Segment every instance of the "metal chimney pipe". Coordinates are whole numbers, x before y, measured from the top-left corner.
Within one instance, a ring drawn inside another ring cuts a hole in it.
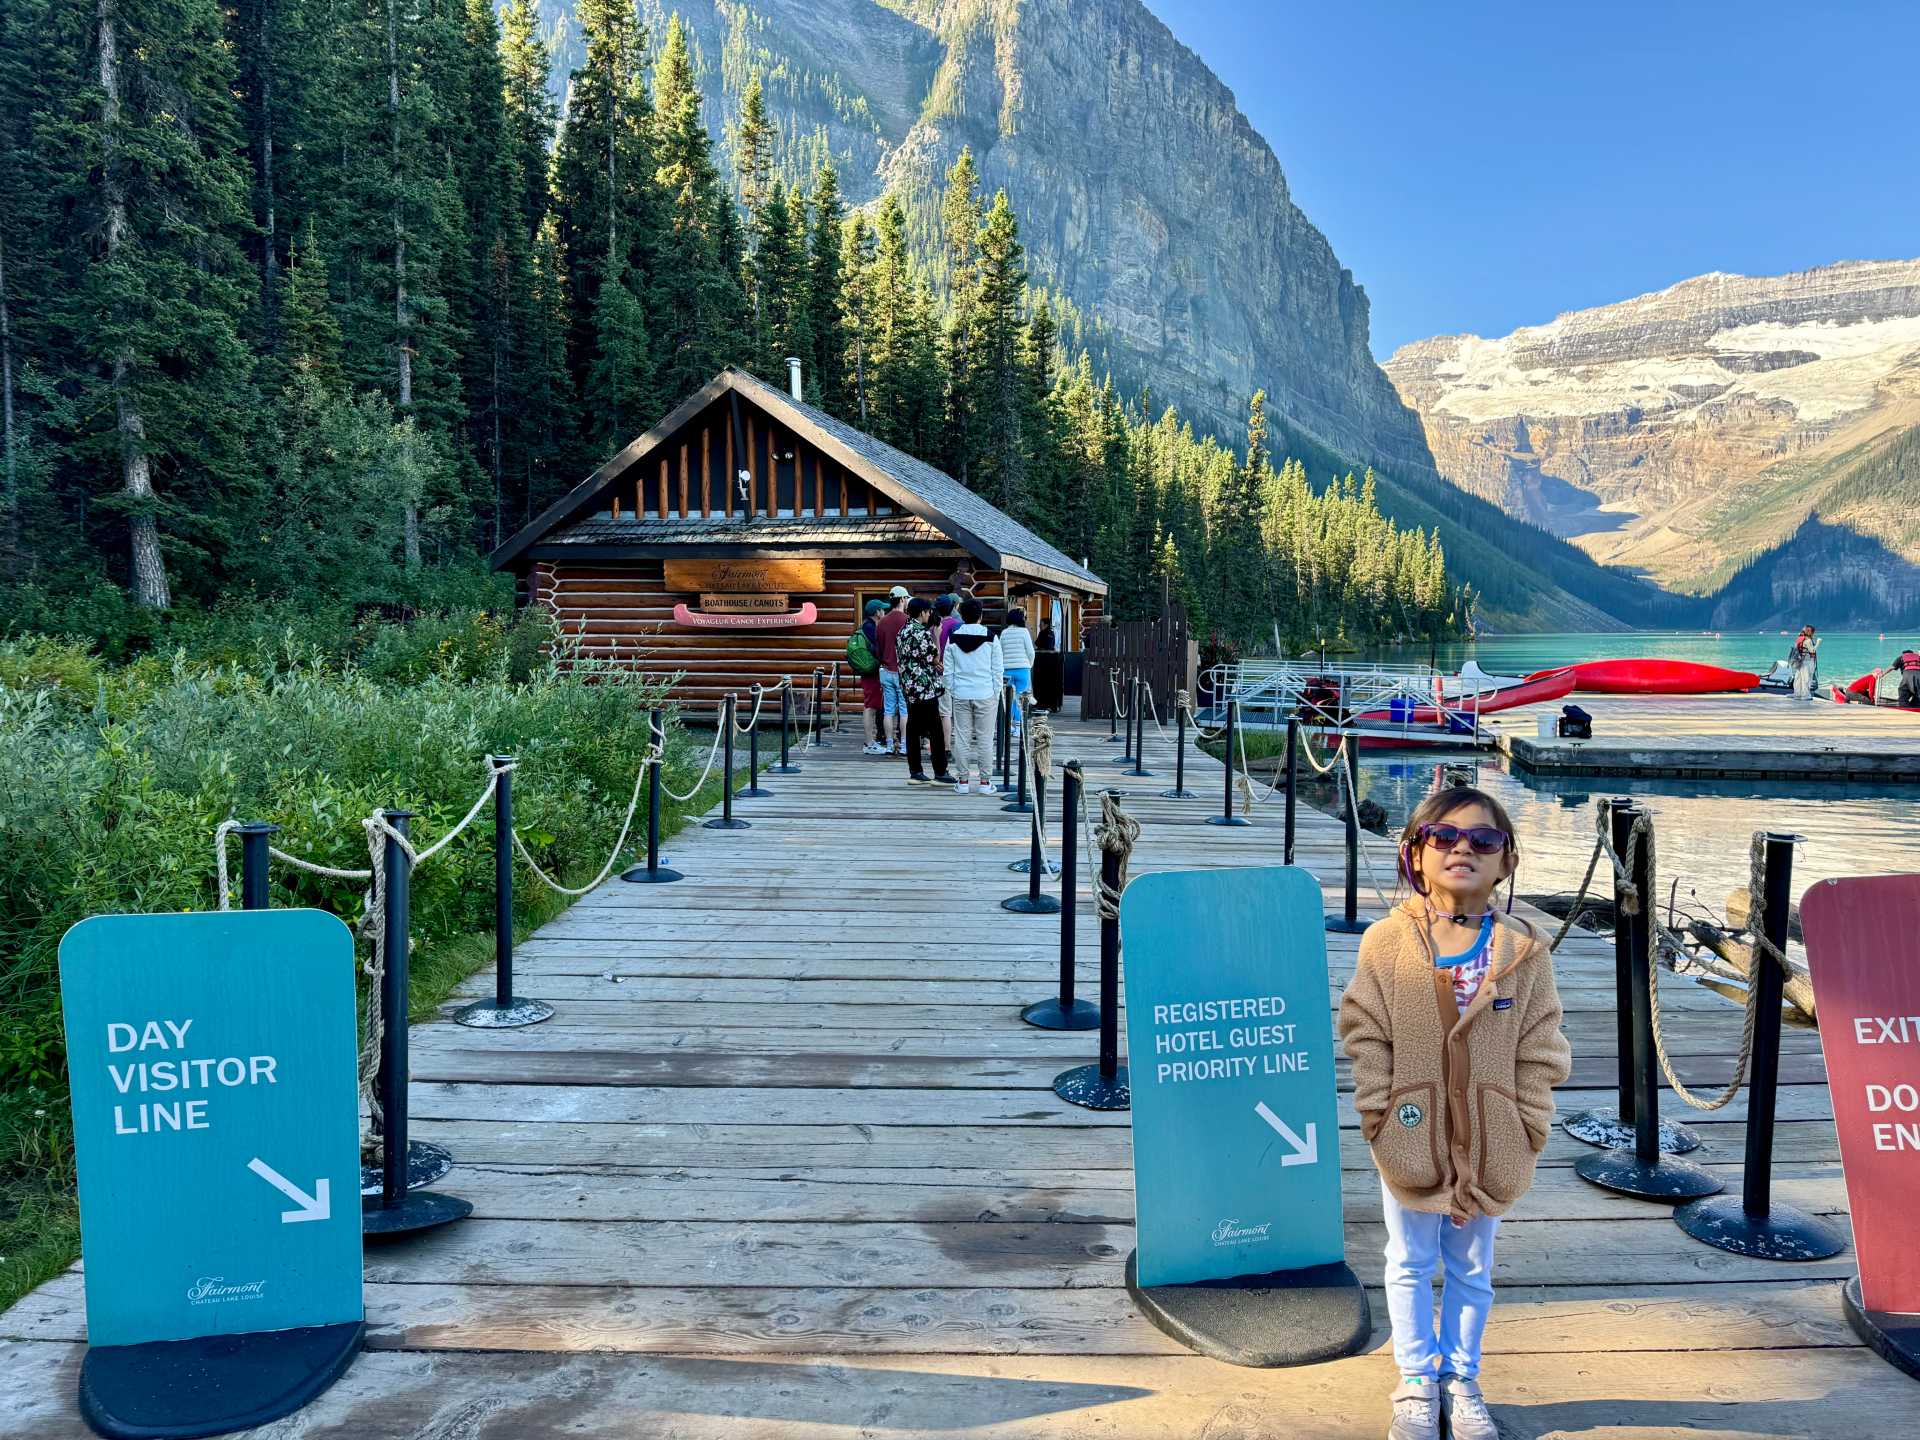
[[[794,356],[789,356],[786,361],[789,371],[789,385],[791,397],[796,401],[804,402],[801,374],[802,361],[800,357]]]

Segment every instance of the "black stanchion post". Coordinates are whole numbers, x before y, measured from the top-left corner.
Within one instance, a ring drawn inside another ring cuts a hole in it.
[[[1134,766],[1127,774],[1134,778],[1148,778],[1154,773],[1144,768],[1145,727],[1148,717],[1148,706],[1151,702],[1151,681],[1141,677],[1136,677],[1134,699],[1136,737],[1132,747]]]
[[[410,1145],[408,1101],[410,887],[412,862],[409,852],[390,837],[382,848],[384,877],[383,970],[381,985],[382,1032],[376,1085],[381,1107],[382,1157],[377,1201],[363,1201],[363,1232],[372,1237],[416,1232],[466,1217],[473,1208],[466,1200],[410,1186],[430,1182],[417,1178],[424,1162],[432,1179],[447,1172],[430,1173],[443,1159],[449,1169],[452,1161],[442,1149]],[[412,812],[391,810],[383,812],[387,824],[401,837],[408,836]]]
[[[750,822],[733,817],[734,781],[733,773],[734,741],[738,696],[731,693],[723,698],[719,723],[723,728],[724,768],[722,798],[722,816],[704,822],[705,828],[734,830],[752,827]]]
[[[454,1014],[456,1022],[471,1028],[518,1028],[548,1020],[556,1012],[545,1002],[514,997],[513,872],[513,772],[511,756],[496,756],[491,759],[497,770],[494,808],[496,971],[496,993],[493,1001],[475,1001]]]
[[[1041,893],[1041,878],[1050,868],[1045,856],[1040,824],[1036,821],[1030,823],[1030,846],[1027,864],[1028,888],[1026,894],[1010,897],[1002,902],[1003,909],[1022,914],[1054,914],[1060,911],[1061,903]],[[1027,811],[1033,814],[1044,814],[1044,777],[1036,773],[1033,778],[1034,801]],[[1025,790],[1024,746],[1022,760],[1022,790]]]
[[[650,728],[653,744],[661,748],[660,756],[650,767],[648,777],[648,816],[647,861],[644,867],[635,867],[622,874],[622,880],[631,883],[671,883],[684,879],[682,874],[663,865],[659,851],[661,807],[662,773],[664,766],[664,719],[662,710],[655,708],[650,712]]]
[[[1139,679],[1137,672],[1132,672],[1129,676],[1123,692],[1128,696],[1129,706],[1125,719],[1125,729],[1123,733],[1123,751],[1117,763],[1123,767],[1133,763],[1135,746],[1135,723],[1138,715]]]
[[[830,743],[826,737],[821,718],[823,710],[825,679],[825,670],[816,667],[814,674],[813,702],[811,716],[811,727],[814,748],[829,748]]]
[[[1197,797],[1185,788],[1185,754],[1187,746],[1187,708],[1176,699],[1176,774],[1174,787],[1161,793],[1163,798],[1185,799]]]
[[[1779,1069],[1783,975],[1780,965],[1756,944],[1750,981],[1756,988],[1757,1015],[1749,1081],[1743,1185],[1740,1197],[1720,1195],[1692,1201],[1675,1209],[1675,1222],[1690,1236],[1721,1249],[1756,1258],[1795,1261],[1825,1259],[1845,1249],[1845,1237],[1830,1222],[1771,1198],[1770,1187]],[[1789,936],[1793,847],[1799,836],[1769,832],[1766,838],[1766,882],[1760,934],[1784,955]]]
[[[1075,1067],[1056,1077],[1053,1090],[1063,1099],[1086,1108],[1101,1110],[1130,1109],[1130,1082],[1128,1069],[1118,1063],[1118,1004],[1120,944],[1118,916],[1108,916],[1106,899],[1100,900],[1100,950],[1099,1059],[1097,1064]],[[1119,883],[1119,855],[1103,848],[1100,886],[1102,895],[1117,898]]]
[[[754,709],[751,715],[748,729],[750,774],[748,784],[737,792],[738,798],[768,798],[774,793],[760,786],[759,734],[758,727],[759,712],[764,702],[764,692],[756,689]]]
[[[1653,1200],[1688,1200],[1719,1193],[1724,1184],[1692,1161],[1662,1153],[1659,1141],[1658,1092],[1660,1075],[1652,1026],[1651,938],[1655,897],[1652,892],[1651,854],[1644,844],[1633,851],[1629,880],[1637,902],[1631,915],[1617,917],[1615,925],[1630,928],[1634,1141],[1633,1150],[1604,1149],[1582,1157],[1574,1168],[1579,1176],[1612,1191]]]
[[[1119,723],[1120,719],[1119,702],[1120,689],[1115,680],[1115,667],[1110,663],[1102,662],[1100,667],[1102,679],[1106,682],[1109,711],[1109,734],[1106,738],[1107,744],[1120,743]]]
[[[1637,1080],[1634,1057],[1633,982],[1634,936],[1625,912],[1628,885],[1616,875],[1613,894],[1617,1072],[1617,1106],[1611,1109],[1603,1106],[1571,1113],[1562,1122],[1564,1130],[1578,1140],[1606,1148],[1622,1150],[1634,1148]],[[1624,857],[1627,853],[1638,808],[1633,799],[1622,797],[1609,803],[1609,834],[1614,854]],[[1669,1120],[1659,1124],[1659,1146],[1664,1154],[1686,1154],[1697,1148],[1700,1142],[1692,1130]]]
[[[1290,865],[1294,863],[1297,827],[1297,798],[1299,731],[1299,722],[1296,714],[1289,714],[1287,724],[1284,817],[1283,863]]]
[[[269,908],[270,837],[278,832],[278,826],[266,822],[252,821],[241,825],[238,832],[242,838],[242,869],[241,902],[244,910],[264,910]]]
[[[1017,775],[1017,790],[1015,799],[1001,808],[1004,813],[1031,813],[1034,807],[1028,797],[1028,772],[1026,742],[1026,728],[1023,722],[1017,741],[1017,754],[1015,768]],[[1037,777],[1034,782],[1037,787]]]
[[[1357,812],[1357,738],[1350,735],[1343,738],[1341,754],[1345,787],[1344,822],[1345,873],[1342,914],[1326,920],[1326,930],[1331,933],[1362,933],[1367,927],[1358,917],[1359,826]]]
[[[801,768],[791,762],[790,753],[792,686],[790,679],[781,683],[780,730],[780,755],[779,764],[770,768],[769,774],[792,775],[801,773]]]
[[[1063,795],[1061,812],[1060,964],[1057,996],[1029,1005],[1022,1012],[1022,1020],[1041,1029],[1084,1031],[1101,1023],[1098,1007],[1075,996],[1075,955],[1077,911],[1078,823],[1084,774],[1078,761],[1063,766]]]
[[[1003,790],[1012,785],[1012,700],[1013,690],[1011,682],[1003,683],[1000,700],[999,723],[999,755],[1001,775],[1000,785]]]
[[[1236,736],[1239,714],[1239,703],[1236,698],[1227,701],[1224,734],[1223,810],[1220,815],[1208,817],[1208,824],[1224,826],[1247,826],[1251,821],[1234,813],[1234,790],[1236,751]]]

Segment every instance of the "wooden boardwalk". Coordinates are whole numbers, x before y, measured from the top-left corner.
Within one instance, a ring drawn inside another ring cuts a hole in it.
[[[315,1406],[259,1433],[285,1440],[559,1440],[559,1436],[812,1440],[853,1436],[1370,1437],[1383,1433],[1394,1372],[1377,1290],[1374,1345],[1362,1357],[1298,1370],[1246,1371],[1187,1355],[1136,1314],[1121,1283],[1133,1212],[1127,1117],[1070,1108],[1048,1088],[1058,1070],[1093,1058],[1094,1036],[1040,1033],[1017,1020],[1020,1005],[1052,993],[1059,922],[999,909],[1026,881],[1004,867],[1026,851],[1027,823],[988,798],[908,788],[898,763],[861,758],[845,737],[739,810],[753,830],[688,832],[667,847],[685,882],[657,888],[608,883],[522,947],[519,990],[555,1003],[557,1018],[529,1030],[483,1033],[436,1020],[415,1027],[414,1133],[450,1146],[460,1163],[441,1187],[474,1201],[473,1219],[366,1254],[372,1350]],[[1485,1382],[1509,1436],[1920,1436],[1920,1389],[1855,1343],[1838,1303],[1852,1256],[1801,1266],[1747,1260],[1692,1242],[1660,1207],[1605,1194],[1571,1174],[1584,1147],[1556,1130],[1534,1189],[1503,1228]],[[72,1402],[84,1329],[78,1273],[58,1278],[0,1319],[0,1435],[25,1440],[81,1434]],[[1242,830],[1209,826],[1222,775],[1204,756],[1188,766],[1195,802],[1158,799],[1174,772],[1170,743],[1156,738],[1129,808],[1145,822],[1135,870],[1278,863],[1279,799]],[[1843,1222],[1846,1207],[1816,1035],[1787,1032],[1775,1195]],[[1559,954],[1576,1067],[1562,1109],[1606,1100],[1614,1076],[1611,948],[1576,937]],[[1738,1011],[1709,993],[1669,982],[1667,1029],[1692,1080],[1719,1081],[1739,1038]],[[1381,1273],[1378,1185],[1343,1094],[1341,1152],[1349,1261],[1370,1286]],[[1703,1160],[1738,1185],[1745,1101],[1699,1120]],[[1303,807],[1301,859],[1338,895],[1340,828]],[[1058,758],[1084,757],[1095,784],[1118,774],[1100,731],[1063,724]],[[1351,970],[1356,941],[1330,936],[1329,1004]],[[1082,892],[1082,985],[1093,992],[1096,920]]]

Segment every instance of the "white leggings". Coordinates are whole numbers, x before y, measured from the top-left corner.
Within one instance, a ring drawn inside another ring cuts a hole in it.
[[[1497,1217],[1476,1217],[1457,1227],[1446,1214],[1411,1211],[1402,1206],[1382,1181],[1386,1235],[1384,1283],[1396,1360],[1403,1375],[1431,1377],[1443,1372],[1475,1380],[1480,1370],[1482,1342],[1493,1299],[1492,1269]],[[1444,1285],[1437,1332],[1432,1285],[1437,1270],[1444,1270]]]

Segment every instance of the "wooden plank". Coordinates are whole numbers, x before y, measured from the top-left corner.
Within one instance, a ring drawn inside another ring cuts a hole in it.
[[[681,518],[687,518],[689,511],[690,457],[689,444],[682,442],[679,453],[679,514]]]
[[[702,518],[708,518],[712,515],[711,456],[711,427],[703,427],[701,433],[700,488]]]
[[[754,411],[749,410],[745,423],[746,468],[749,473],[748,491],[742,513],[749,518],[759,513],[758,506],[759,474]]]
[[[724,446],[726,467],[722,486],[726,517],[731,518],[734,512],[734,498],[737,469],[734,450],[734,434],[732,424],[724,425]]]

